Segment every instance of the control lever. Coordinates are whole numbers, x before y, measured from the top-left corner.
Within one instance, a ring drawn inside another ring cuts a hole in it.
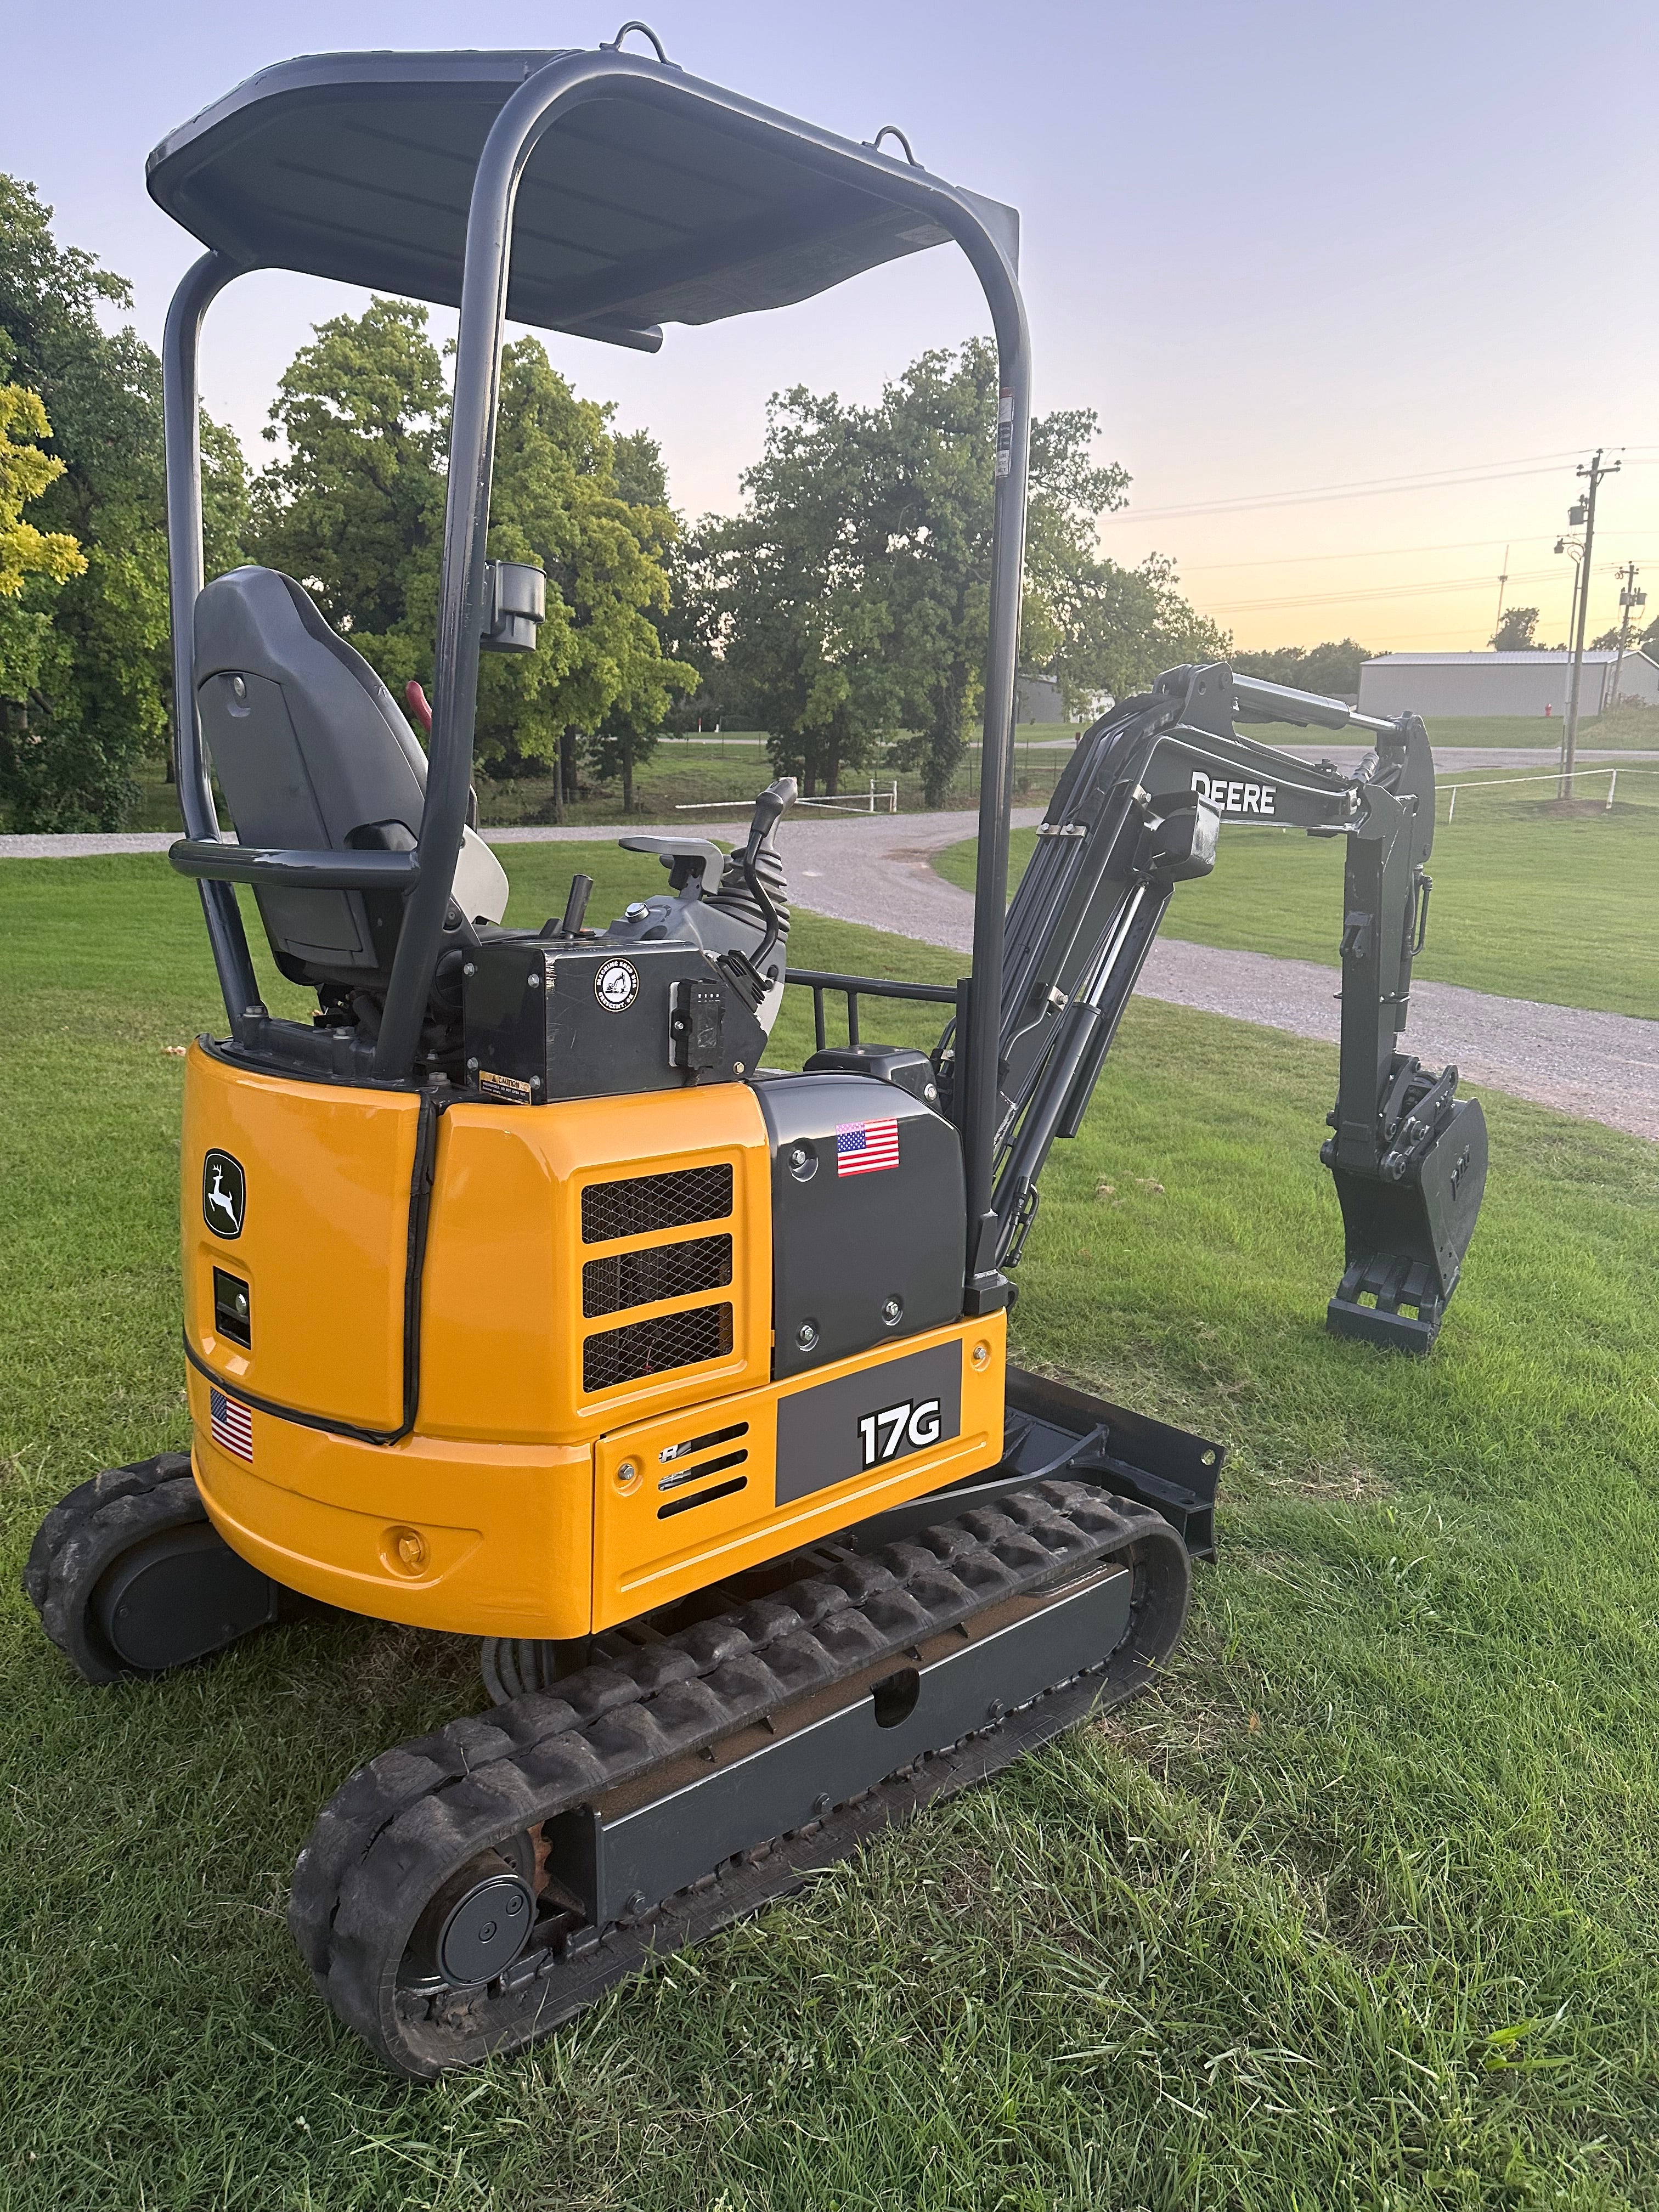
[[[574,939],[580,933],[588,901],[593,888],[594,879],[586,874],[579,872],[573,876],[566,908],[562,921],[556,924],[550,921],[544,925],[540,933],[544,939]]]
[[[652,835],[635,835],[617,840],[621,849],[654,854],[671,869],[670,887],[677,893],[684,890],[694,874],[699,878],[704,890],[713,890],[718,884],[726,856],[709,841]]]
[[[796,801],[799,787],[794,778],[787,776],[776,779],[756,799],[748,840],[734,857],[765,926],[765,934],[757,952],[751,957],[733,951],[723,956],[719,965],[753,1008],[757,1010],[772,981],[764,966],[780,940],[781,931],[776,908],[761,877],[757,864],[764,843],[787,808]]]

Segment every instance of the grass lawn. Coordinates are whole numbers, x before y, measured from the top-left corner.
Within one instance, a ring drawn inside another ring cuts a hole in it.
[[[750,800],[774,775],[763,732],[730,732],[722,736],[662,738],[654,757],[637,770],[634,817],[623,814],[620,787],[597,787],[567,805],[565,819],[571,825],[623,823],[629,820],[673,821],[680,806],[693,808],[714,801]],[[478,778],[480,821],[487,828],[553,821],[554,782],[550,775],[500,781]],[[1046,803],[1066,757],[1042,745],[1055,732],[1050,726],[1020,726],[1016,733],[1016,781],[1020,799]],[[179,820],[176,796],[158,767],[151,767],[137,778],[137,796],[121,827],[128,830],[176,830]],[[880,793],[898,783],[900,811],[915,811],[923,805],[920,777],[879,765],[847,776],[842,797],[853,805],[865,799],[872,775]],[[965,754],[959,787],[948,803],[969,807],[977,797],[977,746]]]
[[[1056,1150],[1014,1320],[1019,1354],[1230,1442],[1219,1564],[1200,1571],[1194,1628],[1159,1696],[1072,1737],[599,2007],[532,2055],[422,2092],[392,2082],[313,2000],[282,1922],[289,1869],[323,1798],[374,1750],[482,1701],[472,1644],[359,1621],[290,1627],[169,1682],[93,1692],[42,1640],[16,1579],[38,1515],[72,1482],[182,1437],[173,1177],[181,1063],[165,1050],[216,1018],[195,895],[156,859],[0,866],[7,1170],[0,1212],[1,1770],[0,1954],[11,1996],[0,2034],[0,2205],[7,2212],[1480,2212],[1484,2207],[1659,2208],[1659,1306],[1650,1291],[1659,1152],[1632,1139],[1491,1096],[1494,1181],[1438,1352],[1422,1364],[1327,1339],[1321,1322],[1340,1265],[1336,1204],[1316,1158],[1335,1060],[1322,1047],[1148,1002],[1133,1005],[1082,1139]],[[518,920],[556,911],[577,863],[611,907],[659,872],[603,851],[507,848]],[[801,915],[797,960],[949,978],[953,957]],[[805,1047],[804,1004],[775,1057]]]
[[[1556,816],[1531,786],[1500,783],[1489,795],[1465,775],[1453,819],[1443,794],[1430,869],[1434,881],[1426,947],[1414,966],[1417,975],[1503,994],[1656,1018],[1659,1011],[1659,777],[1621,770],[1613,811],[1601,811],[1606,784],[1584,786],[1597,802],[1580,815]],[[1339,843],[1288,830],[1224,828],[1217,869],[1210,878],[1178,887],[1162,934],[1220,947],[1239,947],[1339,966],[1344,858]],[[939,871],[963,888],[972,889],[977,841],[969,840],[935,856]],[[1034,830],[1015,830],[1011,844],[1011,883],[1024,871],[1036,842]]]

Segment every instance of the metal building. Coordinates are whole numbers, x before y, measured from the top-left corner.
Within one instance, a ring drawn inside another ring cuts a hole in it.
[[[1429,720],[1490,716],[1564,716],[1567,710],[1572,658],[1567,651],[1484,652],[1461,653],[1395,653],[1362,664],[1358,702],[1361,713],[1389,717],[1410,710]],[[1597,715],[1613,704],[1615,667],[1620,697],[1659,706],[1659,665],[1641,652],[1626,651],[1620,668],[1613,650],[1585,650],[1581,680],[1580,717]]]

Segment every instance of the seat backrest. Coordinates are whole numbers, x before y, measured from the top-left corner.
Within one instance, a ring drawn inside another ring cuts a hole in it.
[[[195,610],[195,684],[204,737],[239,838],[245,845],[302,849],[413,848],[421,820],[426,782],[426,757],[388,691],[363,657],[331,629],[301,586],[279,572],[248,565],[219,577],[204,587]],[[277,963],[292,980],[374,987],[388,978],[401,911],[400,895],[261,888],[256,896]],[[497,921],[505,908],[507,879],[487,846],[469,829],[455,872],[455,900],[468,920]]]

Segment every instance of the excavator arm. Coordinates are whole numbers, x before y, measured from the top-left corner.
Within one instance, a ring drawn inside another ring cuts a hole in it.
[[[1327,1314],[1332,1331],[1421,1352],[1432,1346],[1473,1232],[1484,1188],[1488,1147],[1480,1103],[1456,1097],[1457,1069],[1431,1073],[1399,1047],[1428,912],[1434,815],[1434,765],[1424,725],[1413,715],[1390,723],[1358,715],[1340,702],[1236,676],[1224,663],[1175,668],[1085,732],[1059,782],[1006,921],[994,1199],[1000,1265],[1016,1266],[1037,1207],[1039,1176],[1054,1139],[1075,1137],[1126,1006],[1176,885],[1212,871],[1221,823],[1291,827],[1346,841],[1339,1091],[1322,1155],[1335,1181],[1345,1225],[1346,1268]],[[1352,775],[1325,762],[1313,767],[1239,732],[1240,720],[1366,730],[1376,749]],[[954,1039],[941,1054],[941,1085],[948,1085]]]

